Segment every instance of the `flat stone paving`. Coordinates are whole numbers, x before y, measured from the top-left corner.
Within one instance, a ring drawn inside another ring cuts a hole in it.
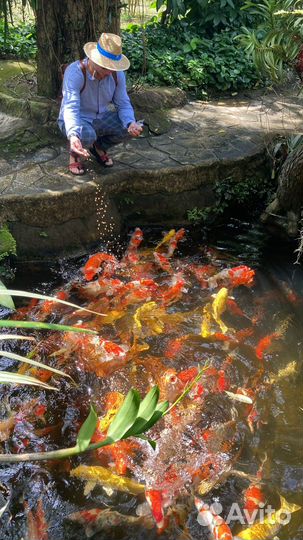
[[[187,103],[184,107],[170,110],[167,114],[171,124],[168,132],[154,137],[151,133],[117,146],[110,151],[116,165],[111,169],[100,168],[93,160],[88,162],[88,172],[82,177],[73,176],[67,169],[68,155],[64,140],[58,137],[53,143],[34,152],[26,153],[26,142],[23,153],[12,159],[8,156],[0,158],[0,191],[2,202],[25,196],[52,195],[72,190],[78,192],[88,184],[103,183],[108,185],[133,175],[144,179],[145,171],[151,177],[163,176],[189,167],[199,168],[241,160],[259,153],[266,148],[269,140],[276,134],[299,133],[303,132],[303,119],[302,100],[297,96],[274,92],[263,94],[259,91],[255,96],[245,97],[238,97],[207,102],[197,101]],[[4,146],[8,137],[13,137],[14,131],[33,130],[24,119],[18,119],[0,113],[0,141]]]

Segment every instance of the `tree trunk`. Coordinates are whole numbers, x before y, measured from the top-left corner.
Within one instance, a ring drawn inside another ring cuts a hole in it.
[[[60,65],[84,57],[83,46],[86,42],[98,40],[102,32],[120,33],[120,1],[114,0],[39,0],[37,12],[37,42],[38,48],[37,71],[38,94],[47,97],[56,97],[61,83],[59,75]]]

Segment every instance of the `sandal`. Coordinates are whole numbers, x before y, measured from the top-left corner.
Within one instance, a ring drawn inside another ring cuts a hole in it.
[[[113,163],[109,161],[112,159],[110,157],[106,152],[101,149],[100,150],[104,153],[100,155],[97,150],[95,145],[94,145],[90,148],[89,149],[90,153],[96,158],[96,161],[104,167],[109,168],[113,166]]]
[[[75,161],[75,162],[69,164],[68,167],[69,171],[73,174],[77,176],[81,176],[85,174],[85,170],[83,162],[79,161]]]
[[[71,173],[77,176],[81,176],[85,174],[85,170],[84,163],[81,161],[79,160],[78,162],[79,157],[78,154],[72,151],[69,151],[70,156],[74,158],[75,160],[74,162],[70,163],[69,162],[68,168]]]

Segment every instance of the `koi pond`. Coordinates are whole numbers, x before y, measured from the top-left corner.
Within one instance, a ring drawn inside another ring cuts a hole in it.
[[[231,221],[212,232],[210,237],[202,241],[194,231],[132,231],[124,249],[116,252],[101,247],[92,255],[78,262],[64,261],[50,269],[47,277],[28,276],[25,286],[22,272],[17,276],[14,288],[56,296],[58,300],[75,304],[80,308],[50,299],[16,299],[17,310],[2,309],[2,319],[13,321],[37,321],[76,327],[76,331],[29,330],[22,328],[2,328],[1,333],[31,336],[35,341],[2,339],[1,369],[33,377],[46,387],[1,385],[0,430],[0,492],[1,540],[56,540],[168,538],[230,540],[234,538],[296,540],[303,536],[302,510],[303,466],[302,430],[303,404],[302,400],[303,272],[290,248],[269,237],[258,225]],[[11,352],[64,372],[58,373],[11,358]],[[79,452],[59,460],[57,450],[76,447]],[[56,452],[43,461],[43,452]],[[102,445],[110,437],[114,444]],[[139,402],[148,394],[148,401]]]

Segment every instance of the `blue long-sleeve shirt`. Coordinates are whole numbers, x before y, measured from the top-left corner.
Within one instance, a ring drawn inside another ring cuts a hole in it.
[[[110,103],[114,104],[122,124],[126,128],[128,124],[135,121],[134,111],[127,93],[126,86],[126,80],[124,72],[117,72],[117,86],[114,79],[111,75],[99,81],[93,78],[87,69],[85,89],[81,93],[84,83],[84,79],[79,60],[70,64],[66,69],[64,75],[62,92],[63,96],[58,119],[64,121],[67,137],[69,138],[73,135],[80,136],[80,127],[83,120],[87,121],[91,123],[96,119],[100,119],[103,113],[107,111]],[[87,58],[83,61],[87,65]]]

